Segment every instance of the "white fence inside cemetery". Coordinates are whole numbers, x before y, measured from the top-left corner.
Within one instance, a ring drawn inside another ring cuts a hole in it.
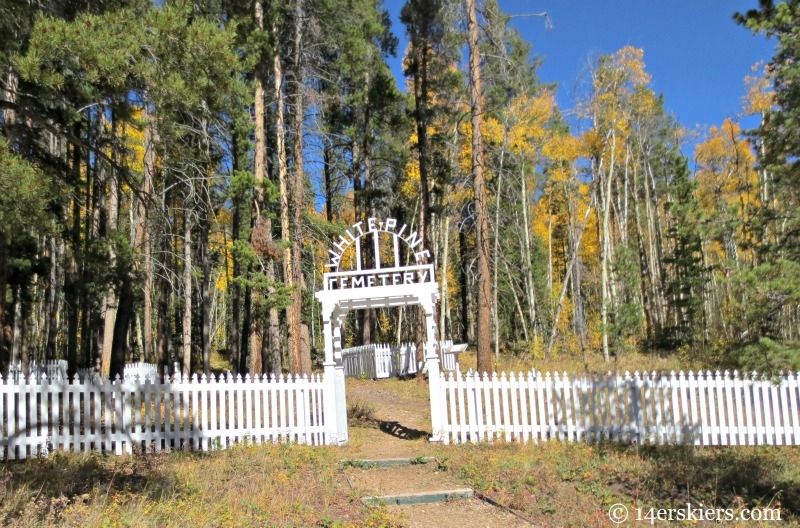
[[[8,383],[19,383],[23,380],[32,381],[48,380],[52,383],[68,380],[68,364],[66,360],[30,360],[28,370],[28,375],[24,376],[21,362],[12,363],[9,367]],[[157,365],[153,363],[137,362],[125,364],[124,373],[125,378],[133,380],[137,378],[141,380],[148,378],[157,379]],[[80,380],[88,380],[97,376],[94,368],[78,368],[76,373]],[[178,365],[175,364],[174,372],[178,372]]]
[[[44,377],[51,380],[63,381],[67,379],[67,367],[68,365],[66,360],[30,360],[28,368],[28,379],[32,378],[37,379]],[[13,382],[19,382],[23,377],[23,371],[21,362],[14,362],[9,367],[9,380]]]
[[[741,376],[736,372],[663,373],[599,374],[576,376],[543,374],[531,371],[527,374],[480,376],[474,373],[464,375],[442,375],[438,400],[443,418],[443,430],[438,432],[443,441],[459,443],[498,440],[532,442],[551,440],[599,442],[614,441],[661,444],[722,445],[800,445],[800,402],[798,373],[783,375],[776,379],[764,379],[754,375]]]
[[[78,380],[73,383],[33,379],[27,383],[4,383],[0,377],[0,458],[22,459],[43,454],[56,449],[75,452],[112,452],[117,454],[137,452],[156,452],[174,449],[208,450],[225,448],[235,443],[290,442],[319,445],[325,443],[322,377],[316,375],[309,377],[245,378],[229,376],[217,378],[194,375],[190,378],[175,377],[162,383],[151,378],[135,381],[127,375],[124,381]]]
[[[416,374],[419,369],[416,356],[417,346],[413,343],[404,343],[399,345],[379,344],[365,345],[343,349],[342,353],[345,373],[345,377],[361,377],[369,379],[382,379],[394,376],[404,376]],[[448,371],[456,371],[458,367],[457,353],[450,352],[454,345],[451,339],[441,342],[442,369]]]

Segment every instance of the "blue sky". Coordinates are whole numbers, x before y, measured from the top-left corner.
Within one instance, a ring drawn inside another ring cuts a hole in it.
[[[644,60],[655,91],[664,94],[666,106],[686,128],[693,129],[721,123],[727,117],[736,118],[741,110],[741,99],[744,94],[744,77],[750,73],[750,67],[759,60],[768,61],[774,52],[774,43],[734,23],[732,13],[757,7],[757,0],[499,0],[501,9],[508,14],[547,12],[554,27],[547,31],[542,18],[514,18],[512,23],[533,46],[533,53],[545,58],[538,75],[543,82],[558,82],[557,99],[562,110],[573,108],[577,81],[585,73],[592,58],[613,53],[628,44],[644,49]],[[393,19],[393,31],[401,41],[398,51],[401,55],[406,45],[405,29],[397,18],[404,0],[383,0]],[[391,64],[396,76],[403,76],[399,58]],[[745,121],[744,126],[756,125]]]

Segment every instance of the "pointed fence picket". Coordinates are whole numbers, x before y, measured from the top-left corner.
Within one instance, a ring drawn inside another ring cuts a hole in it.
[[[190,378],[177,375],[163,383],[152,378],[127,377],[122,381],[76,379],[72,382],[39,378],[10,383],[0,377],[0,459],[23,459],[56,449],[75,452],[99,451],[116,453],[155,452],[176,449],[204,450],[222,449],[237,443],[286,442],[320,445],[325,443],[322,376],[255,378],[227,375],[219,378],[194,375]]]
[[[728,372],[612,373],[574,376],[531,371],[526,374],[442,374],[441,391],[431,405],[439,405],[443,419],[441,437],[446,443],[482,442],[495,440],[533,442],[550,440],[599,442],[608,441],[659,444],[712,445],[800,445],[800,374],[794,373],[767,378],[751,373]]]

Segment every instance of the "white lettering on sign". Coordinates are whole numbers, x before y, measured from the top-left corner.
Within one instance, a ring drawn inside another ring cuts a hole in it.
[[[429,269],[415,269],[415,270],[391,273],[383,273],[370,270],[362,272],[348,272],[347,275],[339,274],[333,274],[326,276],[327,282],[326,289],[330,290],[335,289],[345,289],[368,288],[386,286],[409,285],[427,283],[432,282],[433,278]]]
[[[333,247],[329,250],[330,262],[325,267],[338,269],[345,251],[358,239],[368,234],[376,236],[380,233],[387,233],[397,237],[405,242],[412,251],[417,264],[424,264],[430,257],[430,251],[421,248],[422,236],[416,231],[408,233],[409,229],[405,223],[397,230],[397,219],[391,218],[381,220],[375,217],[369,217],[364,227],[364,222],[360,221],[352,225],[345,233],[332,243]],[[386,274],[377,276],[380,284],[384,285],[388,283],[398,284],[401,278]],[[399,255],[395,254],[395,262],[399,261]],[[408,283],[403,276],[402,284]]]

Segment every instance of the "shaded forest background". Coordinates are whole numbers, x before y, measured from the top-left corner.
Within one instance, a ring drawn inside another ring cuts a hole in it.
[[[759,130],[744,131],[730,118],[695,138],[665,109],[664,97],[652,90],[643,50],[630,47],[597,59],[582,84],[581,103],[570,109],[557,108],[553,87],[537,80],[538,60],[495,1],[409,0],[401,14],[403,28],[391,28],[387,12],[377,0],[180,1],[106,0],[98,2],[5,0],[0,9],[0,375],[18,360],[25,370],[31,359],[68,359],[70,372],[97,365],[103,373],[122,374],[125,361],[157,361],[160,371],[177,361],[185,372],[211,372],[213,357],[223,358],[239,373],[309,372],[322,355],[319,314],[313,297],[327,263],[329,242],[351,224],[372,217],[392,217],[418,231],[431,254],[442,290],[438,319],[440,337],[476,343],[480,370],[491,369],[493,353],[512,352],[547,359],[556,355],[611,358],[636,351],[682,355],[703,366],[774,371],[800,368],[800,168],[799,1],[769,2],[731,21],[776,39],[775,57],[746,78],[742,114],[761,116]],[[419,316],[412,308],[351,313],[346,327],[346,344],[418,340]],[[400,91],[385,59],[403,55],[407,88]],[[394,31],[405,31],[410,45],[399,51]]]

